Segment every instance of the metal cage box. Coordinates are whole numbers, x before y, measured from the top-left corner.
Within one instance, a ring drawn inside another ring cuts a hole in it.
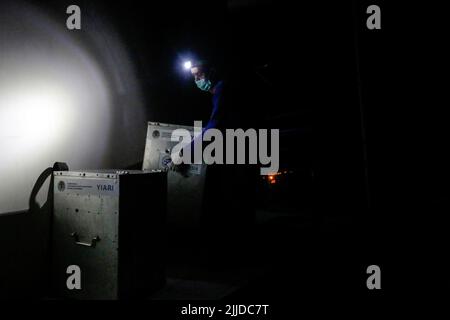
[[[60,297],[83,299],[116,299],[147,296],[165,284],[164,267],[164,239],[162,234],[166,211],[167,180],[165,172],[120,171],[78,172],[60,171],[54,173],[54,207],[51,248],[52,254],[52,287],[56,295]],[[78,266],[81,271],[81,289],[69,289],[67,284],[69,276],[68,267],[73,265]]]
[[[204,189],[205,178],[207,170],[207,165],[203,164],[191,164],[188,169],[187,177],[177,172],[169,171],[167,176],[168,182],[168,189],[167,220],[169,224],[181,227],[199,227],[200,221]],[[187,129],[193,138],[194,134],[194,128],[190,126],[177,125],[153,122],[148,122],[148,127],[144,159],[143,164],[143,170],[166,170],[168,162],[171,160],[170,156],[172,149],[178,142],[171,141],[172,132],[176,129]]]

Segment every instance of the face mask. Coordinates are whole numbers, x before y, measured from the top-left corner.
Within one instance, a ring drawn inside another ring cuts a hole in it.
[[[212,84],[211,81],[204,78],[196,81],[195,82],[198,88],[204,91],[209,91],[211,87]]]

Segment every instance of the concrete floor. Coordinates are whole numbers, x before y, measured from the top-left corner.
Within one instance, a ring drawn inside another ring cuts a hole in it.
[[[278,255],[280,254],[279,248],[288,244],[295,245],[297,236],[301,236],[301,230],[306,230],[312,228],[311,214],[306,214],[299,216],[291,212],[279,212],[257,211],[257,225],[239,240],[220,244],[216,247],[210,245],[210,242],[197,234],[197,238],[188,232],[184,234],[176,233],[170,235],[167,271],[168,280],[165,287],[150,297],[155,300],[212,300],[225,299],[236,294],[254,284],[267,282],[272,275],[277,263],[282,261]]]
[[[284,261],[287,252],[298,243],[299,237],[307,237],[303,231],[312,229],[311,215],[298,216],[292,213],[258,212],[257,227],[246,233],[245,239],[234,240],[228,247],[227,243],[216,246],[209,240],[200,235],[184,234],[169,235],[170,239],[167,252],[167,285],[149,297],[153,300],[213,300],[222,299],[235,294],[252,284],[264,283],[271,280],[266,277],[273,277],[273,268]],[[45,285],[46,275],[45,265],[47,238],[41,236],[46,234],[49,216],[24,213],[14,215],[1,217],[0,232],[0,298],[37,298],[47,296]]]

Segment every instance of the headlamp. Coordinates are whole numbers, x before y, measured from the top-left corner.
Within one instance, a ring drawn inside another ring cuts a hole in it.
[[[192,67],[192,62],[190,61],[185,61],[183,65],[185,70],[190,70]]]

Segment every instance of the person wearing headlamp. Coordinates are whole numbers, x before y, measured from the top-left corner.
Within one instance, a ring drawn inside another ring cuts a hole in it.
[[[192,75],[193,75],[196,86],[201,90],[212,94],[212,102],[213,106],[210,118],[204,130],[204,131],[210,128],[217,128],[218,125],[221,119],[220,118],[224,107],[223,102],[223,92],[224,84],[223,80],[217,79],[217,74],[215,69],[202,62],[193,65],[190,70]]]
[[[257,170],[255,166],[224,164],[213,164],[208,166],[208,172],[205,179],[205,183],[201,224],[209,230],[209,238],[212,244],[220,242],[224,245],[229,244],[230,230],[237,241],[239,230],[243,230],[253,223],[254,217],[253,194],[257,177]],[[226,129],[246,128],[252,125],[251,119],[256,117],[252,111],[251,102],[246,97],[253,99],[253,92],[246,89],[252,86],[250,82],[245,85],[245,81],[251,81],[250,77],[240,76],[241,68],[236,68],[234,73],[228,70],[227,79],[222,79],[214,67],[202,61],[191,63],[186,62],[184,66],[186,71],[190,70],[197,88],[212,96],[212,108],[209,119],[203,129],[202,134],[197,137],[188,146],[183,148],[183,152],[191,153],[196,140],[202,139],[204,133],[209,129],[217,129],[225,133]],[[183,172],[186,167],[182,163],[172,169]]]
[[[204,133],[209,129],[215,128],[218,129],[225,129],[225,121],[224,86],[225,86],[224,81],[218,77],[216,69],[212,67],[205,62],[201,61],[194,63],[190,61],[185,61],[184,66],[185,70],[189,70],[193,77],[196,85],[199,89],[212,95],[212,109],[210,117],[206,125],[203,129],[201,134],[192,141],[190,145],[184,147],[183,152],[191,153],[194,149],[194,145],[197,141],[202,139]],[[172,163],[168,166],[172,170],[180,172],[181,174],[185,174],[189,166],[182,163],[178,165]]]

